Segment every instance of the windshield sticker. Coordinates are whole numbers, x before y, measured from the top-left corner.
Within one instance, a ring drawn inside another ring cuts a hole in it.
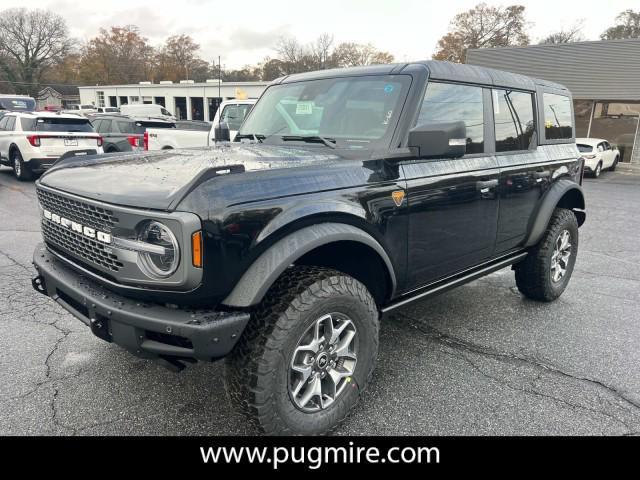
[[[393,85],[389,84],[388,84],[384,86],[384,92],[388,94],[392,92],[393,92],[394,88]]]
[[[298,102],[296,105],[296,115],[310,115],[314,112],[313,111],[314,102]]]
[[[389,110],[387,113],[383,122],[383,125],[388,125],[389,123],[389,121],[393,113],[393,110]]]

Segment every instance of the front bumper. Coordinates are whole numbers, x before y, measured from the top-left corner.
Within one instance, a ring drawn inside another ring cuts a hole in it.
[[[44,244],[39,244],[34,252],[33,263],[38,273],[32,282],[34,289],[50,297],[88,326],[96,336],[106,341],[115,343],[141,358],[172,360],[177,359],[190,359],[210,361],[225,356],[232,350],[250,318],[250,314],[245,312],[227,312],[212,310],[187,310],[138,301],[116,294],[70,268],[48,251]]]

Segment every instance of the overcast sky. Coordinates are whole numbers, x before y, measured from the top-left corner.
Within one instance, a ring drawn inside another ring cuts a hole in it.
[[[73,36],[84,41],[96,35],[100,27],[135,24],[153,45],[162,44],[163,39],[172,34],[189,34],[201,45],[201,56],[208,61],[221,55],[223,64],[229,69],[260,62],[265,56],[274,55],[273,47],[280,36],[292,35],[304,42],[311,41],[323,32],[333,33],[336,43],[347,41],[372,44],[379,49],[391,52],[400,61],[430,58],[440,37],[446,33],[449,22],[455,14],[471,8],[479,2],[475,0],[315,0],[241,0],[237,1],[203,0],[116,0],[90,1],[68,0],[2,0],[0,8],[19,7],[50,9],[62,15],[67,21]],[[584,35],[589,39],[597,40],[600,33],[612,24],[616,15],[626,9],[640,7],[639,0],[542,0],[524,1],[487,1],[493,5],[506,5],[518,3],[526,6],[527,17],[531,24],[530,32],[533,43],[553,31],[572,24],[579,18],[585,19]]]

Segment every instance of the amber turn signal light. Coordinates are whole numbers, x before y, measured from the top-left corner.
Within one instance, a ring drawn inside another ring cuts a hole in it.
[[[192,234],[192,262],[193,266],[198,268],[202,268],[203,261],[202,254],[202,233],[203,232],[199,231]]]

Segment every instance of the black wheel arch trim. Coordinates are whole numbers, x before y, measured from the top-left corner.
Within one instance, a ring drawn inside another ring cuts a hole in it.
[[[243,275],[230,294],[223,300],[222,304],[231,307],[243,308],[258,304],[276,280],[288,267],[305,254],[321,246],[342,241],[351,241],[360,243],[373,249],[383,261],[387,269],[391,283],[392,296],[395,291],[397,283],[394,269],[391,260],[382,246],[369,233],[351,225],[339,223],[322,223],[302,228],[286,236],[275,243],[259,257],[253,263]]]
[[[572,205],[568,206],[576,216],[579,227],[583,224],[586,218],[584,194],[582,187],[573,181],[565,178],[557,180],[549,189],[543,197],[532,220],[524,246],[529,247],[535,245],[542,237],[545,231],[555,209],[565,196],[570,192],[575,192],[575,197]]]

